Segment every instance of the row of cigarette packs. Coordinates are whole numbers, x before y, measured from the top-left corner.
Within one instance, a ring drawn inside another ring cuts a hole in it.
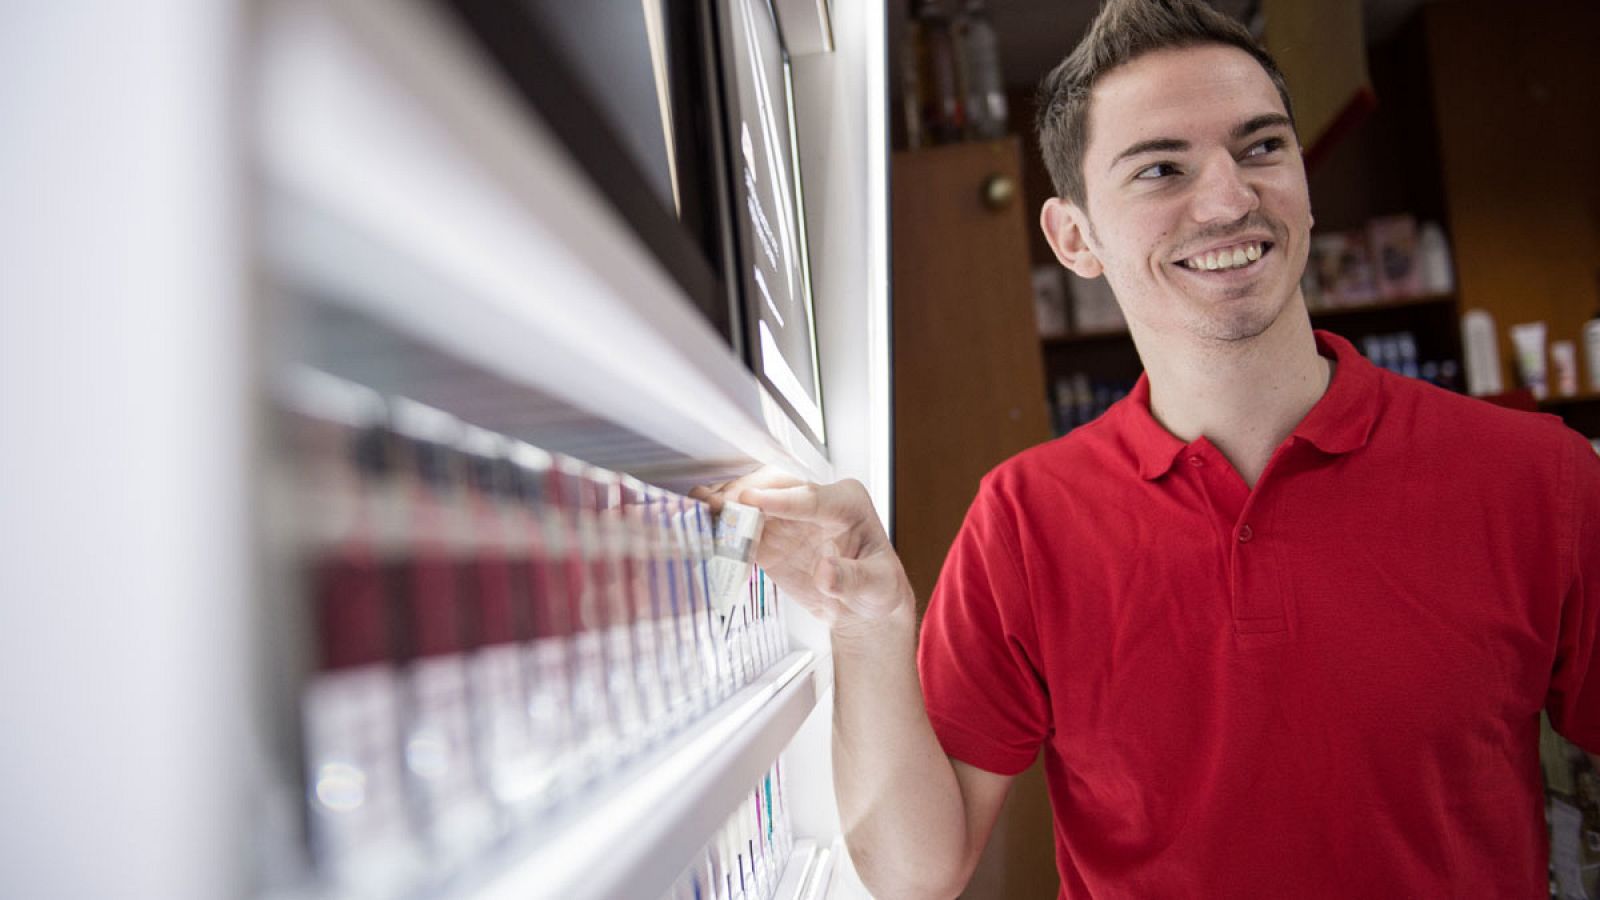
[[[795,844],[780,760],[763,778],[666,894],[662,900],[770,900],[774,895]]]
[[[316,653],[300,697],[310,846],[318,878],[362,894],[394,895],[442,880],[496,843],[549,821],[641,751],[693,724],[789,651],[773,584],[752,563],[760,515],[730,504],[716,522],[705,503],[460,423],[439,411],[303,371],[283,394],[281,483],[294,539],[298,592],[308,603]]]

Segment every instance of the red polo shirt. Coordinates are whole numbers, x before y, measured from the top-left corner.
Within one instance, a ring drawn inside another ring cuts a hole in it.
[[[1014,457],[987,476],[947,559],[923,625],[919,664],[930,719],[948,755],[989,771],[1016,775],[1043,749],[1063,897],[1534,897],[1546,894],[1548,855],[1537,748],[1539,712],[1547,708],[1558,730],[1589,751],[1600,751],[1600,457],[1555,418],[1509,411],[1378,370],[1338,336],[1317,332],[1319,352],[1339,362],[1331,388],[1277,451],[1253,491],[1205,437],[1185,445],[1151,418],[1146,381],[1094,423]]]

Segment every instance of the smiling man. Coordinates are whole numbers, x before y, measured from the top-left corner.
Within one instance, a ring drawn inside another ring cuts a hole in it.
[[[1547,857],[1537,743],[1541,710],[1576,744],[1600,751],[1600,458],[1556,420],[1499,409],[1376,369],[1339,336],[1313,331],[1299,286],[1313,217],[1283,76],[1243,29],[1198,1],[1110,0],[1080,45],[1042,84],[1040,138],[1059,196],[1045,204],[1040,221],[1062,264],[1082,276],[1108,278],[1147,371],[1131,395],[1093,423],[1005,462],[986,477],[948,557],[919,634],[906,578],[860,485],[798,485],[763,472],[720,490],[770,513],[761,561],[785,589],[831,625],[836,676],[835,784],[850,849],[860,874],[880,897],[955,895],[969,878],[1014,776],[1044,754],[1063,897],[1531,897],[1545,894]]]

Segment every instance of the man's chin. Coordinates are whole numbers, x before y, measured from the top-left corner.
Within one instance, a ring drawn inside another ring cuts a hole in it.
[[[1190,332],[1201,339],[1217,343],[1236,344],[1252,340],[1266,333],[1277,320],[1280,312],[1258,309],[1236,310],[1204,317],[1191,324]]]

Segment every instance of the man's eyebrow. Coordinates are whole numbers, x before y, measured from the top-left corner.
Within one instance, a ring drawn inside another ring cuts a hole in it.
[[[1292,127],[1292,123],[1287,116],[1277,113],[1272,113],[1255,116],[1235,127],[1231,132],[1231,138],[1235,140],[1242,139],[1262,130],[1275,127]]]
[[[1191,146],[1190,142],[1175,138],[1156,138],[1138,142],[1125,149],[1115,156],[1108,167],[1113,168],[1125,159],[1147,153],[1164,152],[1183,152],[1189,150]],[[1234,127],[1229,136],[1234,140],[1242,139],[1263,130],[1275,127],[1285,127],[1292,128],[1292,123],[1288,117],[1279,113],[1269,113],[1256,116]]]
[[[1107,169],[1113,168],[1124,159],[1142,154],[1156,152],[1180,152],[1187,151],[1190,147],[1190,143],[1181,139],[1169,138],[1158,138],[1142,141],[1134,144],[1120,152],[1111,162]]]

